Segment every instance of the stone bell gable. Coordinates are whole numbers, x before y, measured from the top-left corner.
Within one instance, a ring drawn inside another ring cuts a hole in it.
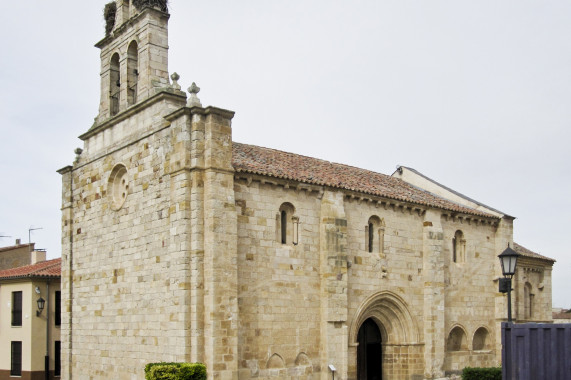
[[[107,22],[109,33],[95,45],[101,50],[101,94],[99,114],[96,120],[101,122],[152,96],[156,93],[168,87],[169,83],[168,60],[168,21],[170,16],[165,6],[161,2],[124,0],[117,0],[114,7],[115,11],[108,17]],[[152,3],[158,3],[151,7]]]
[[[58,171],[62,176],[62,379],[141,379],[146,363],[185,361],[206,363],[210,379],[329,379],[334,367],[336,379],[436,379],[458,372],[466,366],[494,366],[500,362],[499,327],[507,306],[495,283],[501,272],[497,256],[513,238],[513,218],[415,175],[400,178],[306,156],[235,142],[232,138],[233,111],[203,105],[198,97],[200,88],[193,83],[188,95],[180,89],[178,73],[168,73],[168,11],[165,1],[118,1],[108,8],[106,35],[96,46],[101,49],[101,102],[95,123],[80,136],[84,147],[76,149],[74,163]],[[538,289],[539,272],[530,264],[527,279]],[[542,290],[550,294],[550,276],[543,276]]]

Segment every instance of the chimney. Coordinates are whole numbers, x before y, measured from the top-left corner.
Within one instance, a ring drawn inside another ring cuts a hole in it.
[[[17,245],[21,245],[21,239],[16,239],[15,244]]]
[[[37,264],[37,263],[41,262],[46,261],[46,251],[39,251],[35,250],[31,252],[31,265]]]

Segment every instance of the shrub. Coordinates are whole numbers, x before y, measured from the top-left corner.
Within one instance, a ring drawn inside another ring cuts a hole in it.
[[[502,380],[502,371],[501,367],[487,368],[474,368],[466,367],[462,372],[462,380]]]
[[[110,34],[115,24],[117,9],[115,0],[111,2],[105,5],[104,10],[104,17],[106,24],[105,31],[107,36]]]
[[[150,363],[145,366],[145,380],[206,380],[207,378],[206,367],[200,363]]]

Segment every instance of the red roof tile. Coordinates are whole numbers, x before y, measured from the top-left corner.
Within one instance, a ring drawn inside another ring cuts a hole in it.
[[[36,264],[19,267],[0,271],[0,279],[14,279],[18,278],[41,277],[61,277],[61,258],[40,262]]]
[[[514,246],[513,248],[516,252],[525,257],[540,259],[553,262],[556,262],[556,260],[550,258],[537,253],[530,250],[514,242]]]
[[[554,312],[552,314],[552,318],[555,319],[571,319],[571,309],[567,310],[562,310],[562,311],[558,313]]]
[[[310,184],[339,188],[416,204],[434,207],[456,212],[486,217],[496,217],[486,213],[459,205],[413,186],[397,178],[363,169],[277,150],[233,142],[233,166],[236,172],[244,172],[297,181]]]

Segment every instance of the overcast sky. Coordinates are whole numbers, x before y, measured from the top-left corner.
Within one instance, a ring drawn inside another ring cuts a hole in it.
[[[571,307],[571,261],[569,245],[571,200],[571,4],[568,0],[532,1],[479,0],[421,1],[391,0],[241,0],[171,0],[170,39],[170,72],[179,72],[184,89],[194,81],[201,87],[201,103],[235,111],[233,135],[235,141],[279,149],[391,174],[398,164],[412,167],[437,181],[515,217],[514,238],[521,245],[557,260],[553,274],[553,306]],[[12,245],[16,237],[27,243],[29,227],[43,227],[32,233],[32,240],[52,258],[60,256],[61,179],[56,170],[72,163],[74,148],[83,146],[77,137],[91,127],[99,105],[99,50],[92,46],[104,36],[102,10],[106,0],[0,1],[0,33],[3,37],[0,59],[0,216],[0,241],[0,246]]]

